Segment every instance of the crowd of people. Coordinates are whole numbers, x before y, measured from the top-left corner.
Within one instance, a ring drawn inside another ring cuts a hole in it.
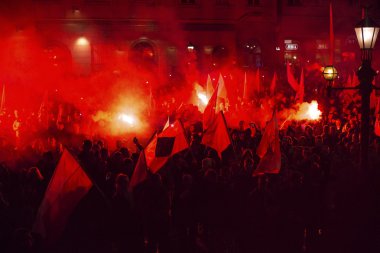
[[[153,174],[130,192],[128,186],[143,146],[134,138],[135,149],[126,147],[119,141],[114,145],[98,136],[86,136],[83,129],[90,127],[81,116],[80,112],[73,109],[65,115],[59,115],[62,110],[58,107],[44,118],[38,112],[21,121],[19,111],[1,117],[0,160],[0,248],[2,252],[143,252],[152,253],[181,252],[185,253],[228,252],[372,252],[380,232],[376,226],[376,211],[379,207],[374,198],[379,189],[375,187],[367,194],[368,182],[361,180],[359,168],[360,124],[360,107],[357,99],[336,101],[327,99],[322,105],[325,112],[321,120],[313,121],[288,121],[280,130],[281,152],[282,158],[280,174],[252,176],[260,160],[256,152],[264,130],[260,125],[241,119],[238,127],[229,129],[232,143],[219,157],[215,151],[201,144],[202,131],[201,122],[187,125],[186,133],[190,141],[190,148],[172,157],[159,173]],[[42,238],[32,230],[38,208],[64,148],[75,154],[86,172],[90,175],[95,185],[75,209],[59,241],[52,247],[47,249]],[[373,181],[379,178],[380,158],[380,139],[372,134],[370,139],[369,172]],[[238,118],[248,106],[232,106],[231,117]],[[277,98],[280,111],[290,104],[285,95]],[[266,102],[264,98],[251,104]]]

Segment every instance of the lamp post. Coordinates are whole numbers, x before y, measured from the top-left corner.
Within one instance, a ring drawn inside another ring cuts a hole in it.
[[[368,9],[365,9],[365,18],[363,19],[356,25],[355,30],[359,45],[362,51],[362,64],[357,72],[357,75],[360,82],[359,87],[358,87],[362,98],[361,113],[361,149],[360,156],[362,173],[364,170],[368,170],[368,158],[369,136],[370,108],[370,95],[374,87],[372,83],[376,73],[371,67],[372,53],[373,48],[374,48],[379,31],[379,27],[373,20],[368,17]]]
[[[322,73],[325,80],[328,81],[327,91],[326,104],[326,108],[329,114],[330,110],[330,103],[329,101],[331,90],[332,89],[334,80],[337,78],[338,74],[337,70],[336,69],[333,65],[328,65],[323,69],[323,73]],[[329,115],[328,113],[327,116]]]
[[[328,93],[332,90],[336,90],[355,89],[359,90],[362,99],[361,104],[361,133],[360,156],[361,171],[363,172],[368,169],[368,159],[369,137],[370,107],[370,95],[373,89],[379,89],[371,84],[376,74],[376,72],[371,68],[372,52],[375,45],[377,37],[379,33],[379,27],[372,19],[368,17],[368,9],[365,9],[365,16],[355,27],[356,36],[362,53],[361,60],[362,58],[362,63],[359,69],[356,73],[360,82],[356,87],[332,87],[332,81],[329,82]],[[334,76],[334,71],[329,68],[327,70],[323,72],[325,79]]]

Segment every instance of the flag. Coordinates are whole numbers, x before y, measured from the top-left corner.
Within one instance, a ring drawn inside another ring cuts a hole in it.
[[[356,73],[354,72],[352,76],[352,77],[351,81],[352,79],[351,86],[354,87],[360,84],[360,82]]]
[[[163,131],[155,136],[147,146],[144,150],[146,162],[147,166],[152,173],[156,173],[168,160],[171,157],[175,154],[189,147],[189,145],[184,132],[183,127],[180,121],[176,120],[176,121]]]
[[[281,156],[279,134],[278,123],[277,118],[276,111],[274,111],[272,118],[268,123],[266,127],[263,135],[259,145],[257,149],[257,154],[260,158],[260,161],[256,169],[253,173],[253,175],[260,175],[266,173],[270,173],[275,174],[279,173],[281,166]]]
[[[227,99],[227,91],[225,85],[224,80],[221,73],[220,73],[218,81],[218,88],[217,97],[225,100]]]
[[[210,75],[209,74],[207,78],[206,89],[206,95],[208,99],[211,97],[214,91],[213,85],[212,82]]]
[[[148,170],[145,156],[145,152],[143,149],[140,153],[139,158],[137,162],[130,181],[128,188],[128,189],[131,193],[135,187],[139,184],[146,180],[148,176]]]
[[[2,112],[5,108],[5,84],[3,84],[2,91],[1,101],[0,106],[0,113],[2,113]]]
[[[286,66],[287,70],[287,78],[288,82],[293,89],[293,90],[297,92],[299,88],[299,85],[292,72],[289,62],[288,61]]]
[[[345,87],[352,87],[353,85],[352,86],[353,80],[351,73],[349,75],[348,73],[347,81]]]
[[[376,118],[374,128],[374,132],[376,136],[380,137],[380,98],[377,99],[377,104],[375,112],[375,116]]]
[[[154,109],[154,102],[152,89],[152,85],[150,83],[149,88],[149,115],[151,115],[153,113]]]
[[[213,94],[209,100],[207,105],[204,111],[203,116],[203,129],[207,129],[210,124],[214,119],[216,117],[217,103],[216,105],[217,101],[218,86],[217,86]]]
[[[256,71],[254,82],[254,86],[257,93],[260,93],[261,89],[261,84],[260,80],[261,80],[260,75],[260,71],[259,67]]]
[[[36,219],[33,227],[33,231],[40,234],[49,246],[50,245],[54,244],[59,238],[62,233],[69,218],[77,205],[88,192],[93,185],[93,183],[79,164],[70,153],[70,152],[65,149],[56,168],[49,184],[37,213]]]
[[[170,125],[170,118],[168,115],[168,118],[162,130],[163,131],[165,131]]]
[[[300,79],[300,82],[298,90],[296,96],[296,101],[301,102],[299,103],[303,103],[304,97],[304,72],[302,68]]]
[[[202,144],[203,144],[212,148],[216,150],[219,156],[221,157],[221,153],[231,144],[231,142],[226,123],[224,116],[222,112],[218,112],[220,113],[214,118],[210,124],[207,129],[205,129],[202,140]]]
[[[248,93],[247,78],[247,74],[246,71],[244,76],[243,91],[243,99],[246,100],[249,98]]]
[[[329,22],[330,28],[329,34],[330,40],[330,65],[333,65],[334,59],[334,38],[333,21],[333,14],[332,1],[330,1],[329,10],[329,14],[330,20],[329,18],[330,24]]]
[[[275,71],[270,85],[270,92],[272,96],[275,94],[276,83],[277,81],[277,75]]]

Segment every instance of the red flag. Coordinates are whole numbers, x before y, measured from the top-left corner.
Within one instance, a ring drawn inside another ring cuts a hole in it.
[[[352,86],[353,80],[351,73],[350,73],[347,78],[347,81],[345,87],[352,87],[353,85]]]
[[[202,143],[203,144],[212,148],[216,150],[217,151],[219,156],[221,157],[221,153],[231,144],[230,138],[224,116],[222,112],[220,112],[214,119],[210,124],[203,134]]]
[[[210,75],[209,74],[207,78],[206,89],[206,94],[207,98],[210,98],[214,92],[214,90],[212,82]]]
[[[297,92],[299,88],[299,85],[293,74],[291,69],[290,66],[289,62],[288,61],[286,66],[287,68],[287,78],[288,82],[293,89],[293,90]]]
[[[135,187],[139,184],[146,180],[148,176],[148,170],[146,162],[145,153],[145,152],[143,149],[140,153],[139,158],[136,165],[132,176],[130,182],[128,191],[129,190],[131,193]]]
[[[225,85],[224,80],[221,73],[220,73],[218,81],[218,88],[217,97],[225,100],[227,99],[227,91]]]
[[[329,9],[330,15],[330,32],[329,30],[330,36],[330,65],[332,65],[334,61],[334,38],[333,21],[333,13],[332,2],[330,1]]]
[[[374,128],[374,132],[376,136],[380,137],[380,98],[377,99],[377,104],[376,108],[375,113],[376,118]]]
[[[272,96],[275,94],[275,90],[277,81],[277,75],[275,71],[270,85],[270,92]]]
[[[48,245],[54,244],[61,235],[70,216],[79,202],[88,192],[93,185],[90,179],[72,155],[66,150],[64,150],[62,155],[47,189],[42,202],[37,213],[36,219],[33,227],[33,231],[40,234],[44,239]]]
[[[246,71],[244,76],[243,91],[243,99],[246,100],[249,98],[248,93],[247,78],[247,74]]]
[[[304,72],[302,68],[300,79],[300,83],[296,96],[296,101],[301,102],[299,103],[303,103],[304,97]]]
[[[145,154],[146,162],[147,166],[152,173],[156,173],[168,160],[171,157],[175,154],[189,147],[187,140],[184,133],[183,128],[180,122],[177,120],[163,131],[155,136],[145,149]]]
[[[3,84],[2,91],[2,93],[0,105],[0,114],[2,113],[5,108],[5,84]]]
[[[281,156],[279,135],[279,131],[277,117],[276,112],[274,112],[271,121],[269,121],[265,129],[263,136],[257,149],[257,155],[261,158],[259,163],[256,169],[253,173],[254,176],[266,173],[270,173],[275,174],[279,173],[281,166]]]
[[[208,102],[203,114],[203,129],[207,129],[210,124],[214,119],[216,116],[217,100],[218,86],[217,86],[212,96]]]
[[[257,93],[258,91],[258,94],[261,90],[261,84],[260,80],[261,80],[260,75],[260,71],[259,67],[256,71],[254,83],[254,87],[255,87]]]

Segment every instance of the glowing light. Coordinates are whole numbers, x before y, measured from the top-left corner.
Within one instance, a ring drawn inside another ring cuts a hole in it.
[[[198,92],[197,95],[198,99],[202,102],[203,105],[207,105],[208,103],[208,99],[205,93],[203,92]]]
[[[318,102],[316,101],[312,101],[310,105],[309,106],[307,113],[309,119],[312,120],[318,120],[321,116],[322,112],[318,109]]]
[[[313,121],[315,120],[319,120],[322,114],[322,113],[318,108],[318,102],[314,100],[310,103],[305,102],[301,104],[300,103],[298,110],[291,115],[289,115],[289,119],[292,120],[292,119],[297,120],[309,120]]]
[[[79,37],[76,41],[76,44],[79,46],[88,46],[89,44],[89,42],[87,38],[83,37]]]
[[[120,114],[118,117],[119,121],[120,119],[121,121],[126,123],[131,126],[135,125],[136,121],[136,118],[134,116],[127,114]]]

